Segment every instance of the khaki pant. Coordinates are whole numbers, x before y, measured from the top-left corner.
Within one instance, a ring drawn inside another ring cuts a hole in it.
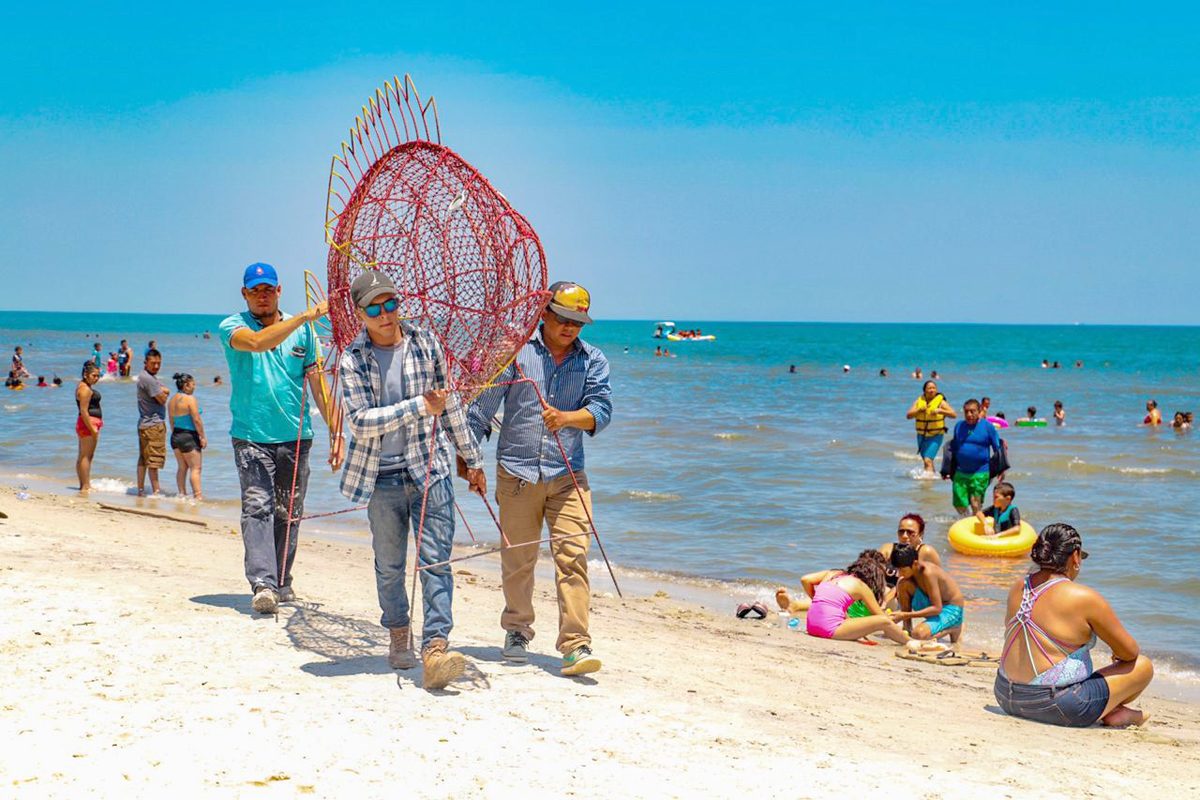
[[[160,469],[164,467],[166,452],[166,423],[160,423],[146,428],[139,428],[138,432],[139,440],[139,455],[138,466],[143,466],[152,469]]]
[[[543,522],[549,529],[551,538],[579,534],[550,544],[554,563],[559,613],[559,634],[556,647],[564,655],[580,646],[592,644],[588,629],[590,590],[587,568],[587,556],[591,539],[587,513],[591,513],[591,498],[586,476],[582,471],[576,474],[586,507],[586,512],[568,472],[551,480],[532,483],[522,481],[498,466],[496,498],[499,505],[501,526],[510,544],[536,541],[542,537]],[[532,602],[535,570],[540,545],[528,545],[501,550],[502,579],[505,607],[500,620],[505,631],[517,631],[533,640],[534,611]]]

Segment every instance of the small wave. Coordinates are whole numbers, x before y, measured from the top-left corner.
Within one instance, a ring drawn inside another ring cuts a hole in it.
[[[680,495],[668,493],[661,493],[644,490],[628,490],[622,493],[630,499],[641,500],[647,502],[671,502],[683,499]]]
[[[921,468],[914,468],[908,471],[907,475],[914,480],[932,481],[941,479],[941,475],[936,472],[928,472]]]
[[[4,410],[11,412],[15,412],[22,409],[28,408],[28,404],[4,404]]]
[[[892,455],[896,458],[904,460],[920,461],[922,457],[918,454],[909,452],[892,451]]]
[[[1120,466],[1105,464],[1092,464],[1074,456],[1066,465],[1068,469],[1090,474],[1115,473],[1129,475],[1145,476],[1174,475],[1190,477],[1196,477],[1200,475],[1197,471],[1187,469],[1164,467],[1150,467]]]
[[[132,483],[113,478],[98,478],[91,481],[92,492],[97,492],[111,494],[136,494],[136,489]]]
[[[730,432],[720,432],[713,434],[714,438],[725,440],[735,440],[747,438],[748,435]]]

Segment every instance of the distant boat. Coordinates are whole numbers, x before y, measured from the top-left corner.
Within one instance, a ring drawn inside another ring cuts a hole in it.
[[[651,338],[664,339],[675,342],[700,341],[711,341],[716,340],[716,336],[712,334],[689,335],[677,333],[675,323],[670,321],[663,321],[655,323],[656,327]]]

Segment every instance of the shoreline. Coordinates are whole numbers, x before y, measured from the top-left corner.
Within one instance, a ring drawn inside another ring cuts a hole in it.
[[[560,677],[552,647],[555,604],[549,583],[540,580],[534,599],[540,621],[527,666],[498,661],[500,597],[496,580],[479,567],[456,570],[454,646],[468,656],[468,673],[441,693],[419,690],[413,673],[388,670],[367,550],[312,537],[297,559],[298,604],[283,607],[277,618],[253,615],[241,567],[241,539],[217,524],[201,526],[101,510],[93,502],[37,493],[24,502],[2,487],[0,596],[16,612],[4,618],[4,648],[13,667],[0,684],[7,747],[0,764],[22,793],[49,794],[101,787],[104,794],[167,787],[241,794],[253,786],[329,796],[382,791],[402,780],[416,795],[493,796],[503,791],[620,796],[790,796],[800,793],[847,796],[878,790],[904,797],[954,796],[1194,794],[1200,790],[1200,705],[1148,697],[1142,704],[1154,717],[1147,729],[1060,728],[1009,718],[995,708],[991,669],[936,666],[894,658],[895,648],[822,640],[681,605],[675,598],[594,596],[592,628],[605,669],[577,680]],[[1073,753],[1069,791],[1060,790],[1063,752]]]
[[[725,580],[613,562],[626,595],[636,598],[663,596],[712,614],[729,617],[741,602],[764,602],[770,612],[765,623],[776,621],[775,585],[755,580]],[[238,536],[239,523],[235,500],[206,501],[202,504],[169,496],[139,498],[135,495],[97,491],[83,501],[75,491],[45,477],[26,474],[21,478],[0,473],[0,488],[14,488],[22,479],[38,491],[83,502],[108,503],[183,516],[225,527]],[[1154,661],[1157,675],[1146,693],[1163,699],[1200,704],[1200,659],[1190,659],[1186,654],[1157,652],[1151,649],[1146,652]],[[1000,607],[967,596],[971,615],[965,641],[971,646],[998,650],[1002,645],[1004,622]],[[309,521],[303,527],[303,538],[370,549],[370,538],[364,523],[360,531],[348,525],[327,526]],[[594,547],[588,558],[593,594],[615,598],[616,591]],[[455,569],[478,570],[498,582],[500,577],[498,556],[481,555],[455,563]],[[553,580],[553,564],[546,547],[540,547],[536,574],[539,585]],[[453,555],[457,557],[492,547],[500,542],[473,544],[456,539]],[[1100,641],[1094,651],[1098,661],[1108,657],[1108,648]],[[796,591],[798,586],[788,586],[789,591]]]

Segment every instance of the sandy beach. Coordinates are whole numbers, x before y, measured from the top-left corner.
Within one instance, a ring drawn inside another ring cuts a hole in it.
[[[240,796],[508,796],[860,796],[878,791],[905,797],[1195,796],[1200,793],[1200,717],[1195,706],[1146,696],[1142,706],[1155,717],[1146,730],[1062,729],[1009,719],[994,704],[991,669],[935,666],[894,658],[895,648],[826,641],[689,607],[667,596],[612,598],[596,575],[593,632],[605,669],[591,678],[563,679],[552,646],[555,606],[546,581],[536,594],[540,633],[527,666],[501,664],[497,565],[486,558],[464,562],[457,573],[453,643],[469,658],[468,674],[441,693],[419,689],[419,670],[397,673],[387,668],[384,630],[379,628],[369,547],[303,538],[296,571],[297,605],[283,607],[277,618],[253,614],[242,575],[242,542],[227,522],[195,524],[102,509],[93,501],[40,494],[18,502],[12,489],[1,488],[1,525],[4,670],[1,773],[18,796],[130,795],[173,790]]]

